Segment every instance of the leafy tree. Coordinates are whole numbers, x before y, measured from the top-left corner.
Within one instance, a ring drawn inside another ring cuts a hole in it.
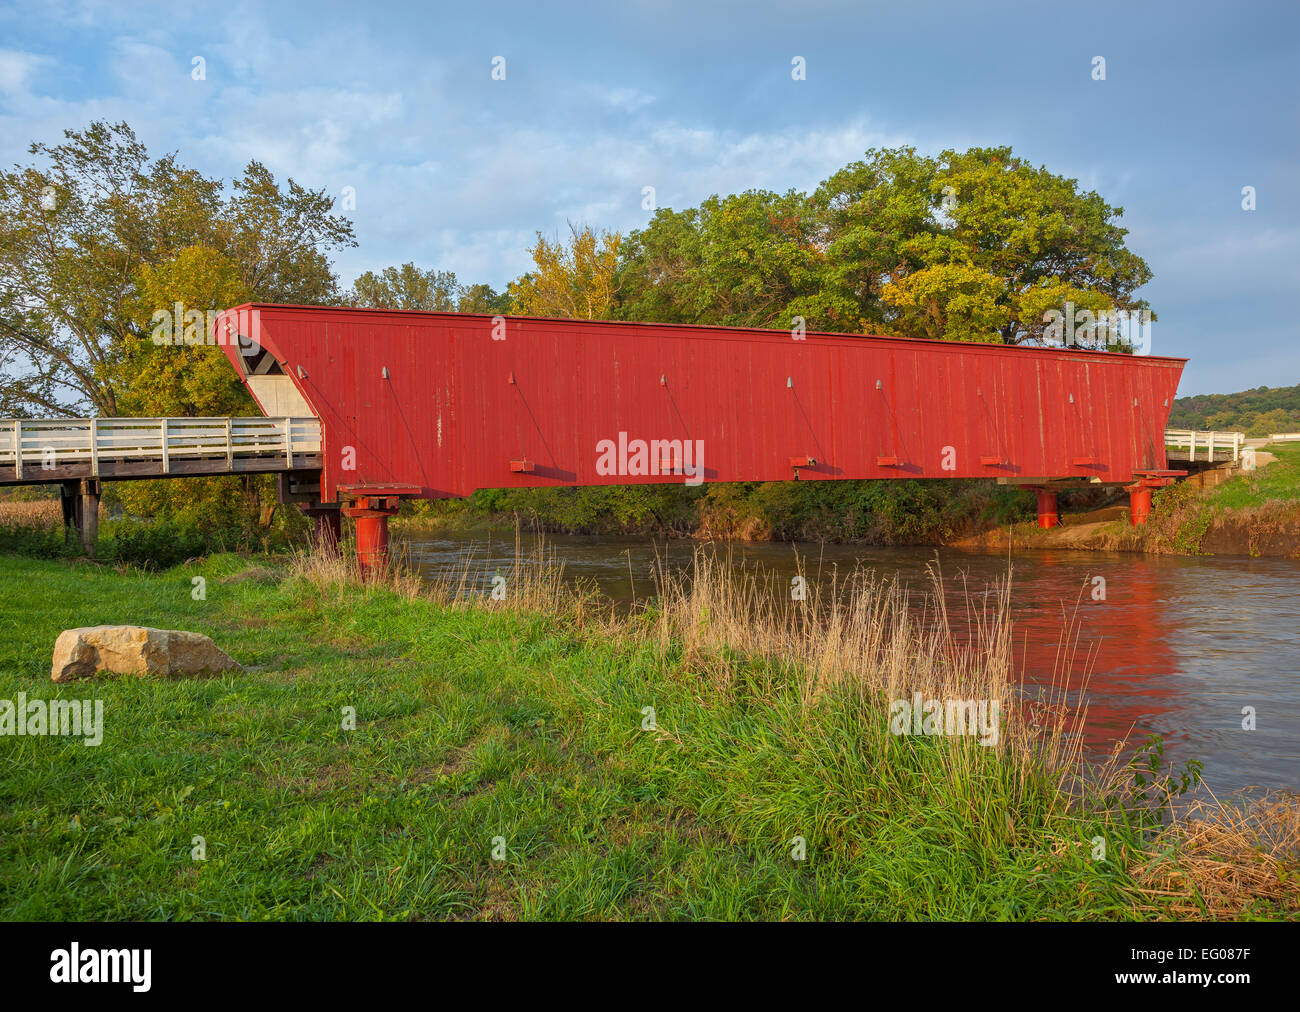
[[[388,267],[378,273],[368,271],[359,276],[354,283],[346,301],[357,307],[413,311],[500,314],[510,311],[511,301],[508,294],[498,293],[488,284],[463,285],[451,271],[423,270],[409,262],[398,267]]]
[[[1151,277],[1146,263],[1124,247],[1125,230],[1116,223],[1123,211],[1079,190],[1076,182],[1029,166],[1005,148],[946,151],[935,159],[906,147],[874,151],[832,175],[809,196],[753,191],[724,198],[710,197],[696,209],[660,209],[647,227],[628,235],[617,268],[621,318],[788,328],[799,315],[810,329],[881,332],[950,340],[1019,343],[1043,340],[1048,310],[1064,311],[1067,302],[1094,313],[1147,308],[1133,293]],[[1114,335],[1099,327],[1097,344],[1114,344]]]
[[[548,240],[538,231],[534,245],[529,251],[534,261],[534,270],[513,282],[509,290],[513,312],[525,315],[578,319],[611,319],[617,291],[616,269],[621,238],[619,233],[597,232],[589,226],[577,227],[570,221],[568,242]]]
[[[661,208],[646,229],[632,233],[625,242],[618,270],[617,285],[622,292],[620,318],[688,323],[709,323],[738,326],[789,327],[794,316],[811,314],[816,321],[823,318],[819,296],[825,259],[817,241],[817,225],[803,197],[796,192],[749,191],[724,198],[710,197],[697,208],[680,212]]]
[[[1135,298],[1133,292],[1152,278],[1148,265],[1123,245],[1127,231],[1116,222],[1124,210],[1110,206],[1095,192],[1080,192],[1076,181],[1053,174],[1043,167],[1036,169],[1012,155],[1010,147],[971,149],[964,153],[947,150],[940,157],[941,167],[931,186],[951,223],[941,226],[941,234],[954,242],[931,245],[931,256],[922,256],[924,263],[964,263],[1000,280],[1006,288],[997,301],[1007,314],[997,329],[1004,343],[1014,344],[1041,339],[1046,324],[1032,295],[1048,285],[1077,304],[1089,292],[1110,304],[1106,308],[1134,311],[1149,308],[1145,300]]]
[[[174,315],[176,305],[203,311],[217,310],[253,301],[253,296],[236,263],[208,245],[187,246],[159,265],[144,264],[139,270],[132,301],[135,326],[125,338],[115,360],[117,401],[124,414],[140,416],[216,416],[258,414],[256,405],[219,347],[202,343],[156,344],[149,329],[153,314],[159,307]],[[179,339],[180,320],[173,320],[174,332]],[[207,336],[201,332],[195,335],[200,342]]]
[[[463,288],[456,307],[458,312],[482,314],[504,314],[510,312],[511,300],[508,294],[496,292],[489,284],[475,284]]]
[[[202,343],[157,345],[148,335],[125,337],[117,364],[120,374],[118,403],[124,414],[140,416],[193,416],[258,415],[259,409],[219,347]],[[118,500],[130,515],[195,526],[210,531],[219,529],[246,543],[255,523],[263,530],[271,524],[278,505],[278,493],[274,476],[245,475],[240,476],[123,482],[116,489]],[[252,294],[236,262],[209,246],[197,245],[184,248],[165,262],[140,268],[134,299],[134,317],[141,332],[149,326],[154,308],[182,306],[211,311],[252,301]]]
[[[864,158],[831,175],[807,198],[811,212],[817,217],[819,242],[825,253],[826,266],[821,281],[822,310],[808,316],[829,330],[888,331],[896,307],[884,298],[885,286],[924,266],[917,244],[939,232],[935,211],[939,197],[934,182],[938,169],[937,161],[908,147],[893,149],[869,149]]]
[[[464,290],[452,271],[420,270],[412,261],[397,267],[387,267],[378,274],[368,271],[359,276],[353,284],[348,302],[356,307],[410,311],[441,312],[456,311],[459,302],[464,296]]]
[[[940,264],[919,269],[882,289],[882,299],[898,311],[894,319],[895,328],[912,336],[961,341],[983,341],[1006,325],[1010,312],[1005,303],[1006,287],[1002,279],[968,264]]]
[[[222,206],[215,226],[219,239],[213,244],[235,264],[250,295],[257,302],[320,305],[336,303],[341,297],[327,252],[356,245],[350,220],[333,212],[334,199],[324,189],[310,191],[289,178],[282,189],[270,171],[258,161],[250,161],[242,176],[233,182],[231,196]]]
[[[61,145],[32,144],[28,150],[38,161],[0,173],[0,361],[6,370],[0,391],[2,413],[68,415],[91,411],[101,415],[117,415],[131,373],[123,367],[130,341],[148,335],[150,313],[142,313],[141,285],[191,247],[213,249],[228,261],[248,297],[258,301],[319,302],[337,299],[337,286],[325,253],[353,242],[350,222],[334,215],[326,192],[306,190],[290,179],[282,189],[264,166],[252,161],[225,197],[222,184],[180,165],[173,154],[152,161],[128,125],[96,122],[83,131],[68,130]]]

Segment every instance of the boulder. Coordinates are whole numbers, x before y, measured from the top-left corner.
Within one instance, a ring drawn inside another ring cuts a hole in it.
[[[240,665],[218,647],[209,637],[191,632],[132,626],[106,626],[72,628],[61,633],[55,644],[51,676],[54,682],[64,682],[92,676],[100,672],[172,678],[186,675],[209,674],[241,669]]]

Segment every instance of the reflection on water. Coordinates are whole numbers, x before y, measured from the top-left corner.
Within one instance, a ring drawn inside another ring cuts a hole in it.
[[[1063,658],[1069,657],[1069,687],[1078,690],[1088,671],[1086,741],[1093,754],[1107,753],[1115,739],[1132,732],[1134,744],[1153,731],[1165,739],[1167,761],[1203,760],[1207,785],[1216,792],[1251,786],[1296,790],[1300,785],[1300,561],[1274,559],[1149,557],[1128,554],[1039,551],[1014,553],[1012,601],[1017,666],[1027,684],[1048,682]],[[758,566],[789,584],[799,555],[810,581],[863,566],[922,591],[930,585],[926,567],[938,560],[951,611],[958,624],[966,593],[978,594],[1007,573],[1008,557],[948,550],[809,544],[735,543],[712,548],[740,565]],[[691,541],[554,535],[545,539],[568,578],[587,579],[621,607],[653,595],[655,566],[688,567],[697,544]],[[401,539],[406,558],[431,577],[458,566],[470,552],[485,563],[484,594],[489,574],[498,563],[503,572],[516,553],[514,531],[493,535],[409,534]],[[1077,622],[1078,650],[1062,652],[1063,629]],[[1242,730],[1242,708],[1255,707],[1257,730]],[[524,536],[523,551],[532,552],[534,539]]]

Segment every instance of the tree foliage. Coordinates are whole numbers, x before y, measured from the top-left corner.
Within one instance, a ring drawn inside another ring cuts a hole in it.
[[[500,313],[507,311],[510,300],[486,284],[463,285],[452,271],[422,270],[411,261],[398,267],[390,266],[377,273],[368,270],[355,280],[347,300],[350,305],[362,308],[433,312]]]
[[[1175,399],[1168,424],[1175,429],[1242,431],[1251,437],[1262,437],[1277,433],[1300,432],[1300,385],[1272,388],[1262,386],[1254,389],[1230,394],[1196,395]]]
[[[225,265],[224,288],[207,277],[196,283],[211,298],[224,298],[231,287],[256,301],[317,303],[337,300],[337,284],[326,253],[354,242],[350,222],[334,214],[326,192],[306,190],[291,179],[282,188],[263,164],[251,162],[226,195],[223,184],[181,165],[173,154],[152,160],[127,123],[94,122],[83,131],[67,130],[60,145],[31,144],[33,163],[0,173],[0,367],[0,413],[21,415],[120,414],[131,401],[129,360],[139,339],[149,334],[152,312],[173,306],[149,299],[182,277],[185,257],[215,270],[213,255]],[[191,399],[203,380],[188,377]],[[226,308],[220,304],[186,305],[195,309]],[[174,364],[172,377],[185,371]]]
[[[570,222],[568,240],[548,240],[538,231],[534,246],[528,250],[534,261],[534,269],[512,283],[508,290],[513,312],[523,315],[578,319],[612,319],[617,291],[616,271],[621,241],[620,234],[594,230],[591,226],[579,227]]]
[[[115,362],[118,406],[124,414],[139,416],[214,416],[258,414],[258,409],[220,347],[201,343],[156,344],[149,333],[133,332],[126,334]],[[234,261],[208,245],[187,246],[162,263],[143,265],[137,273],[132,317],[142,329],[159,308],[175,316],[177,307],[225,308],[253,301],[253,294]],[[194,335],[200,342],[207,335],[198,327]],[[180,320],[173,325],[178,336]]]
[[[978,148],[931,157],[903,148],[868,151],[865,158],[833,174],[812,193],[756,191],[705,200],[697,209],[660,209],[647,227],[630,234],[623,245],[616,278],[620,318],[785,328],[801,317],[808,328],[835,331],[869,331],[934,339],[1020,343],[1044,340],[1044,313],[1070,304],[1093,312],[1147,308],[1133,293],[1152,276],[1146,264],[1124,246],[1126,231],[1117,223],[1123,212],[1071,180],[1027,164],[1006,148]]]

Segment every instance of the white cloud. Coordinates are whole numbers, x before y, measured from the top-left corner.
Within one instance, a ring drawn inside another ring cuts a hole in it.
[[[53,61],[47,57],[34,53],[0,48],[0,94],[13,97],[23,96],[27,93],[30,80],[42,66],[52,65]]]
[[[291,39],[270,29],[262,12],[236,4],[218,21],[204,19],[207,34],[159,28],[156,19],[124,17],[104,45],[109,54],[106,96],[83,100],[47,98],[2,122],[12,137],[55,140],[61,130],[105,115],[130,122],[156,155],[168,150],[209,175],[236,176],[250,159],[260,160],[278,175],[339,196],[345,186],[355,188],[357,206],[353,216],[361,246],[339,257],[341,275],[412,259],[500,285],[527,266],[526,248],[537,229],[550,234],[570,219],[626,232],[650,218],[641,205],[643,186],[655,186],[658,206],[691,206],[710,195],[754,188],[808,189],[870,146],[902,142],[863,120],[832,126],[736,131],[671,115],[647,89],[563,77],[511,93],[469,77],[454,48],[417,61],[394,56],[392,39],[373,39],[366,22],[312,26]],[[34,64],[14,58],[0,65],[0,82],[24,87]],[[206,59],[206,81],[191,81],[191,59],[198,54]],[[95,6],[59,15],[99,20]]]

